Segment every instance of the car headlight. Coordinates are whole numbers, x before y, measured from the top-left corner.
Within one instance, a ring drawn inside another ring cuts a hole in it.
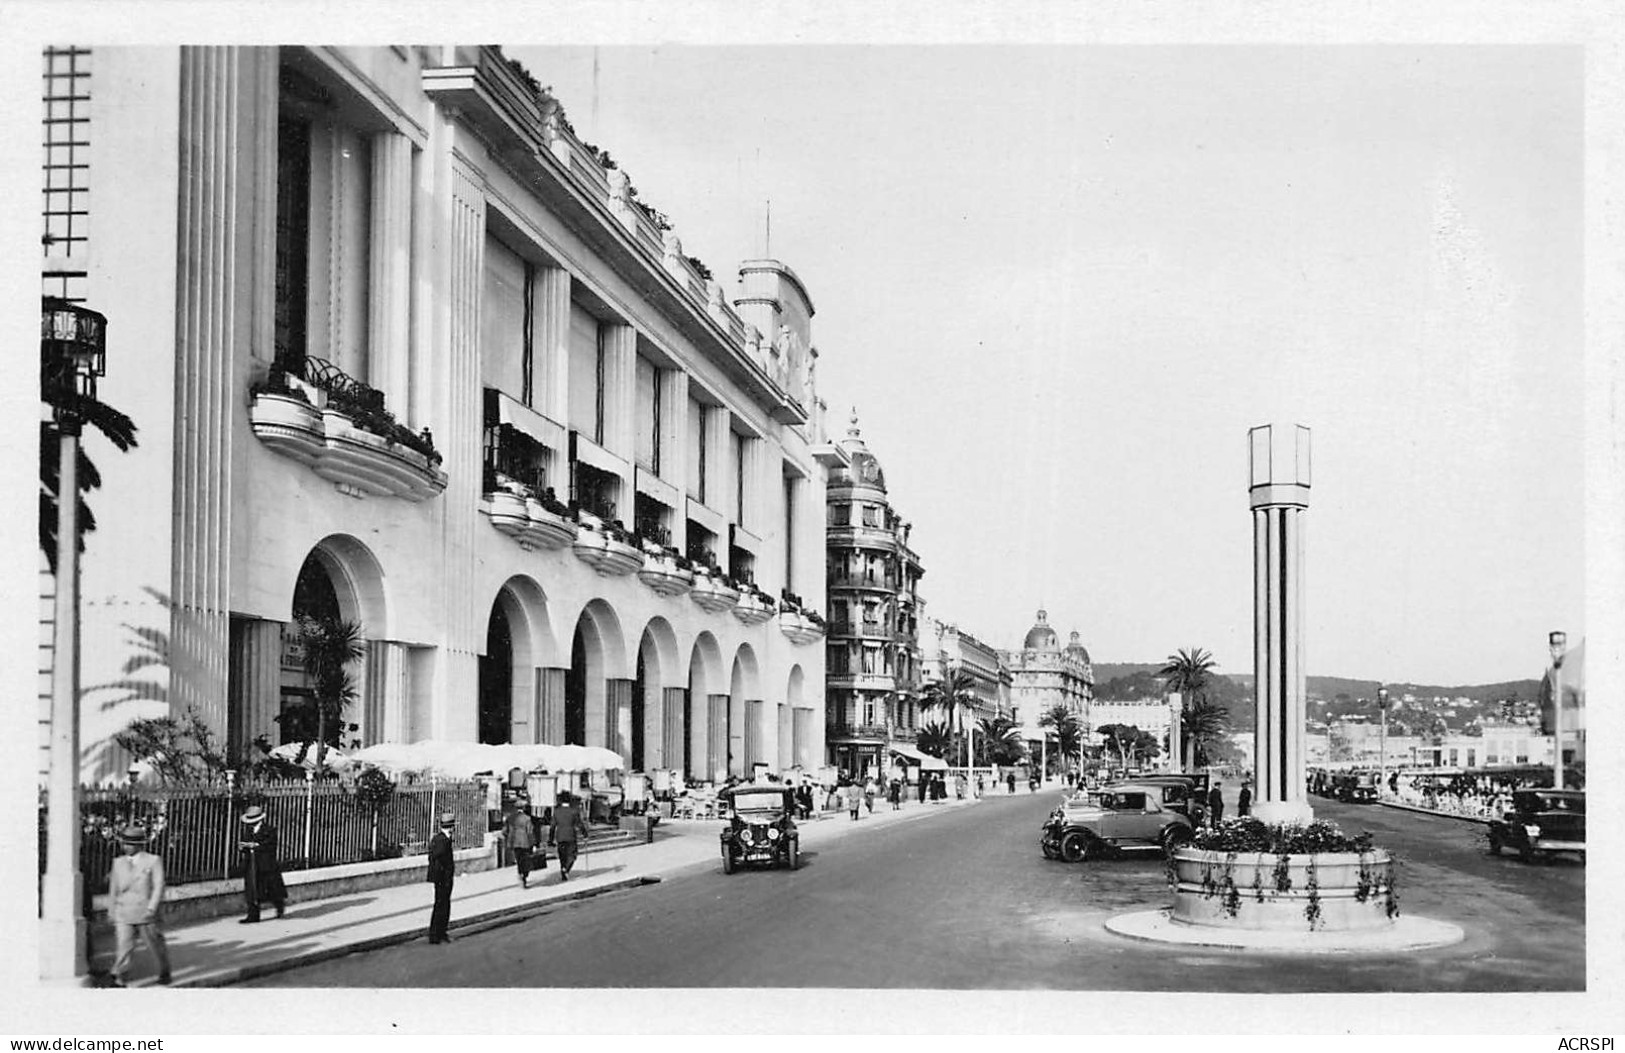
[[[740,839],[747,844],[752,841],[752,836],[751,831],[747,828],[740,831]]]
[[[1536,824],[1526,824],[1524,828],[1526,835],[1531,838],[1539,838],[1542,829]]]
[[[769,840],[777,840],[780,836],[780,831],[776,828],[770,828],[767,832],[767,836]]]

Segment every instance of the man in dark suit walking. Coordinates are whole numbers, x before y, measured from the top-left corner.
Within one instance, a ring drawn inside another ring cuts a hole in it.
[[[431,944],[439,944],[451,941],[448,931],[451,896],[454,878],[453,848],[451,834],[455,826],[455,814],[447,811],[440,818],[440,830],[431,838],[428,849],[427,880],[434,885],[434,900],[431,916],[428,939]]]
[[[576,807],[572,796],[567,793],[561,793],[552,812],[552,823],[550,839],[557,846],[561,881],[567,880],[576,858],[578,846],[578,835],[587,834],[585,822]]]
[[[1222,820],[1223,804],[1223,798],[1221,790],[1222,784],[1215,781],[1209,795],[1209,823],[1216,828]]]
[[[262,807],[254,804],[241,815],[242,828],[239,843],[243,864],[246,915],[239,923],[259,923],[262,902],[271,902],[278,918],[284,917],[286,890],[277,858],[277,833]]]
[[[1250,811],[1252,796],[1250,783],[1244,782],[1239,791],[1237,803],[1237,812],[1238,816],[1246,816],[1250,815]]]

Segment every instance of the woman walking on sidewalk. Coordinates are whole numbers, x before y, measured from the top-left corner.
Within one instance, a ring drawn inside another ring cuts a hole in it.
[[[891,780],[889,787],[889,798],[892,810],[900,810],[900,804],[903,786],[903,780],[899,778]]]
[[[877,787],[874,778],[870,777],[865,780],[863,787],[863,797],[866,810],[868,814],[872,814],[877,791]]]

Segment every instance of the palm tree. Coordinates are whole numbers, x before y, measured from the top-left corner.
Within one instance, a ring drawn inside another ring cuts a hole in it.
[[[1180,650],[1175,655],[1170,655],[1157,674],[1163,678],[1167,692],[1179,692],[1185,700],[1204,698],[1211,679],[1211,671],[1218,665],[1209,652],[1199,646]]]
[[[335,738],[344,709],[357,698],[355,682],[348,667],[365,654],[360,624],[335,617],[317,617],[301,616],[297,623],[304,651],[304,666],[311,683],[310,705],[314,707],[317,725],[315,770],[322,771],[325,753],[330,737]]]
[[[978,764],[1014,765],[1021,763],[1025,756],[1020,727],[1010,718],[1002,716],[978,718],[977,724],[982,739],[978,744]]]
[[[1228,710],[1220,704],[1201,698],[1194,701],[1183,704],[1181,716],[1182,738],[1189,745],[1195,765],[1200,766],[1206,763],[1211,746],[1228,731],[1230,716]]]
[[[1082,741],[1082,727],[1076,716],[1068,706],[1058,704],[1052,707],[1041,715],[1038,722],[1041,727],[1052,729],[1058,741],[1058,756],[1064,760],[1075,760],[1080,756]]]
[[[70,380],[63,378],[60,363],[50,359],[42,345],[41,372],[41,397],[52,410],[51,418],[39,422],[40,455],[39,468],[39,544],[53,575],[56,571],[57,539],[57,517],[60,483],[60,430],[55,418],[59,415],[68,415],[99,432],[122,453],[137,446],[136,426],[127,415],[96,399],[78,393]],[[81,444],[77,456],[79,551],[84,550],[84,535],[96,529],[96,518],[82,495],[102,485],[99,472]]]
[[[946,724],[939,722],[930,722],[920,725],[916,739],[916,746],[922,753],[939,758],[949,751],[953,743],[954,736],[951,730]]]
[[[975,678],[963,669],[949,667],[944,660],[941,677],[925,685],[921,693],[920,708],[923,712],[941,711],[947,728],[963,730],[975,712],[977,698],[974,692]]]

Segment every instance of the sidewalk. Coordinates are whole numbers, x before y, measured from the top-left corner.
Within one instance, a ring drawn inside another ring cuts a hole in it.
[[[432,890],[426,882],[292,904],[282,920],[270,913],[257,925],[242,925],[236,917],[203,920],[166,929],[174,987],[216,987],[345,955],[426,937]],[[529,918],[567,902],[647,884],[690,869],[720,868],[719,841],[720,819],[660,821],[653,842],[582,853],[568,881],[561,881],[555,854],[550,852],[547,869],[531,874],[531,888],[520,888],[513,867],[458,876],[453,891],[451,931],[456,936]],[[815,847],[899,823],[921,820],[979,802],[972,800],[907,805],[895,813],[885,801],[877,801],[875,812],[852,822],[845,812],[830,812],[798,824],[804,846]],[[141,947],[136,952],[130,987],[156,985],[151,956]],[[111,943],[94,947],[92,971],[106,974],[112,959]]]

